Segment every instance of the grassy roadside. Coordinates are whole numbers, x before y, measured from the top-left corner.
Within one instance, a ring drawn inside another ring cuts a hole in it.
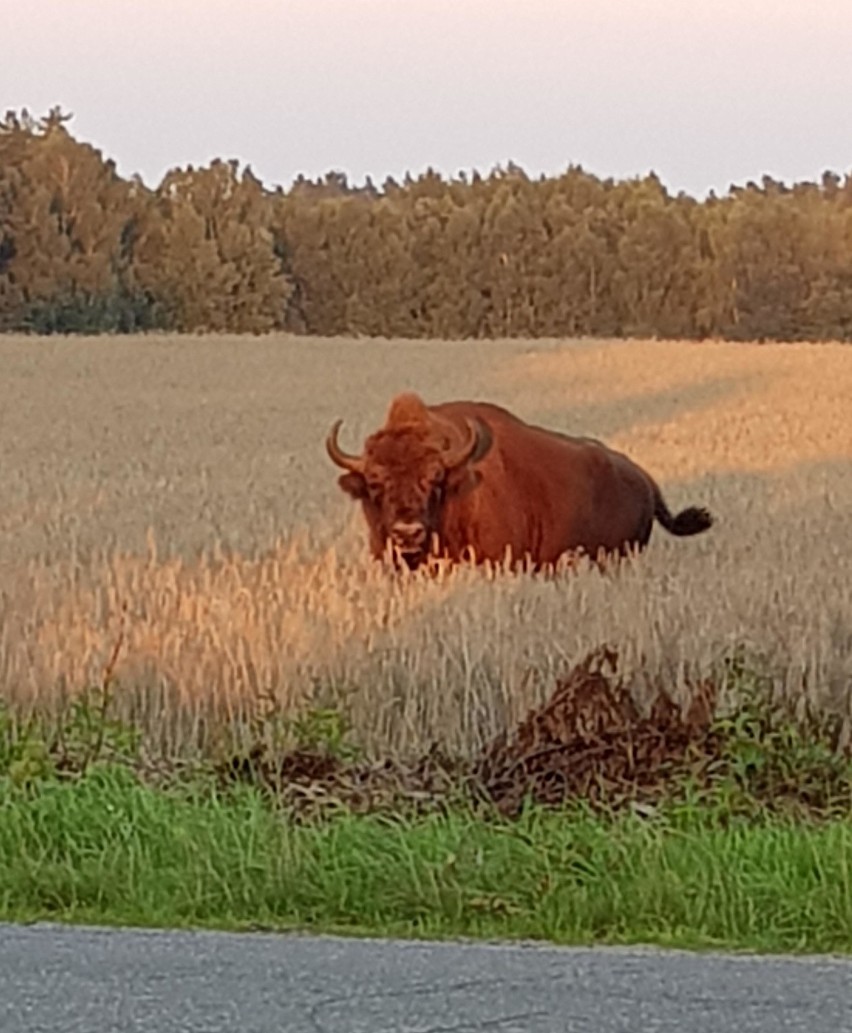
[[[837,721],[772,702],[761,680],[737,668],[737,702],[721,708],[714,685],[699,686],[685,712],[662,693],[644,715],[606,669],[580,664],[542,707],[471,762],[430,752],[421,758],[365,758],[336,709],[293,715],[279,740],[261,723],[251,750],[183,758],[152,755],[139,730],[111,717],[112,686],[77,697],[60,717],[21,716],[0,707],[0,920],[52,920],[134,925],[301,929],[401,936],[529,938],[565,943],[634,943],[774,951],[852,951],[852,757],[839,738]]]
[[[409,818],[345,813],[303,825],[286,816],[267,793],[251,786],[161,788],[146,785],[126,766],[95,764],[79,779],[22,786],[0,778],[0,919],[18,921],[42,919],[138,925],[287,928],[436,937],[453,936],[541,938],[564,943],[647,943],[777,951],[852,951],[852,822],[840,817],[812,823],[776,815],[734,819],[724,809],[686,803],[660,808],[652,815],[594,813],[585,807],[556,810],[530,808],[514,821],[477,816],[462,807]]]

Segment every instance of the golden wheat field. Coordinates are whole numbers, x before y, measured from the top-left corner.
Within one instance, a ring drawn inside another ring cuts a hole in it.
[[[782,690],[852,714],[852,348],[840,346],[588,341],[409,342],[278,337],[0,338],[0,689],[15,710],[54,710],[81,688],[98,681],[116,645],[117,712],[144,725],[152,749],[186,752],[213,740],[223,727],[239,735],[257,714],[331,705],[345,709],[359,741],[374,751],[409,752],[436,740],[466,752],[548,695],[558,675],[599,644],[614,644],[638,690],[660,677],[677,689],[694,677],[718,672],[735,649],[746,649]],[[340,441],[354,450],[382,420],[391,396],[412,388],[431,401],[463,396],[489,398],[550,427],[599,437],[628,452],[658,478],[672,508],[699,503],[712,509],[718,524],[700,538],[676,540],[656,527],[648,552],[606,576],[592,570],[549,578],[461,569],[440,577],[394,577],[367,558],[363,530],[355,506],[339,490],[322,442],[333,419],[345,418]]]

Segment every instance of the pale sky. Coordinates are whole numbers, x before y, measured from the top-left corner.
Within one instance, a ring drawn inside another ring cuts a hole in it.
[[[138,171],[151,186],[171,167],[223,157],[248,162],[267,185],[288,185],[299,172],[313,177],[337,168],[355,182],[420,172],[430,164],[446,174],[515,161],[533,175],[558,173],[574,162],[601,176],[627,177],[655,170],[669,188],[698,195],[768,173],[783,180],[817,179],[824,169],[852,171],[852,0],[410,0],[0,0],[0,108],[43,114],[54,104],[74,113],[71,130],[115,160],[123,176]]]

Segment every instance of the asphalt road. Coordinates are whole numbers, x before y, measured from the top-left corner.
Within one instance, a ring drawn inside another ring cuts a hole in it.
[[[503,1033],[662,1033],[778,1033],[793,1030],[809,1033],[852,1032],[852,961],[830,958],[806,959],[741,957],[620,949],[579,949],[351,940],[321,937],[110,930],[41,925],[26,927],[0,925],[0,1032],[5,1033],[330,1033],[475,1033],[482,1030]]]

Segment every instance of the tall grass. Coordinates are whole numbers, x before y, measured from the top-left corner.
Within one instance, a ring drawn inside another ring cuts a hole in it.
[[[840,346],[700,345],[642,342],[380,342],[164,338],[0,341],[2,506],[0,514],[0,690],[18,714],[58,712],[80,688],[97,681],[118,640],[116,717],[142,728],[150,749],[172,753],[205,749],[220,736],[247,737],[255,719],[323,705],[346,709],[357,741],[372,751],[414,752],[434,740],[466,753],[548,695],[557,676],[602,642],[614,644],[639,696],[655,680],[684,693],[691,678],[724,674],[732,652],[745,650],[782,692],[816,700],[848,717],[852,679],[852,555],[847,524],[852,505],[852,351]],[[548,580],[499,572],[459,570],[438,578],[394,578],[367,559],[358,515],[338,490],[321,442],[333,417],[345,417],[344,438],[354,446],[381,420],[391,395],[410,387],[432,400],[464,394],[503,402],[524,416],[567,431],[596,435],[627,451],[659,478],[672,505],[707,504],[719,522],[705,537],[679,542],[656,530],[649,552],[613,575],[590,571]]]
[[[652,819],[595,817],[583,810],[550,814],[531,810],[515,823],[487,822],[460,811],[413,820],[342,816],[317,825],[297,826],[283,820],[258,793],[247,791],[223,797],[207,792],[162,793],[136,783],[127,770],[96,768],[78,782],[43,784],[34,795],[0,780],[0,920],[51,919],[149,925],[300,927],[405,935],[545,938],[559,942],[649,942],[685,946],[714,945],[765,950],[849,951],[852,941],[852,887],[849,869],[852,833],[848,822],[835,821],[812,827],[773,819],[745,825],[686,807]]]

